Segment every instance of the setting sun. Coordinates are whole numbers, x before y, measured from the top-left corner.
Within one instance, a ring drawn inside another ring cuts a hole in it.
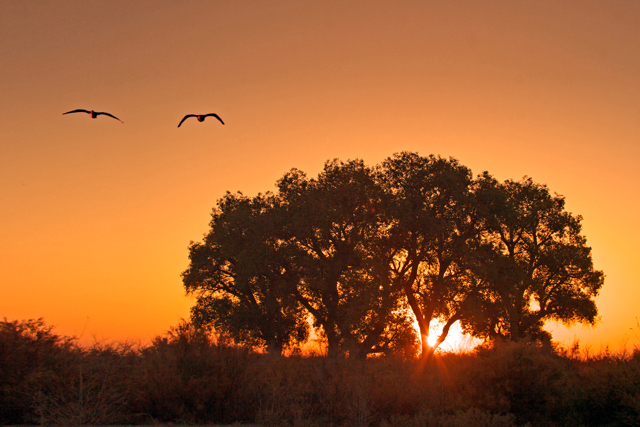
[[[450,329],[445,340],[438,346],[438,351],[447,352],[462,352],[471,350],[482,341],[462,333],[459,322],[455,322]],[[429,346],[434,347],[442,331],[444,325],[442,323],[438,323],[430,330],[430,334],[427,341],[428,341]],[[416,322],[413,323],[417,331],[419,330]]]

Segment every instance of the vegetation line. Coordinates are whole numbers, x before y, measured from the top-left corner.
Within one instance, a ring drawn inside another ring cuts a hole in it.
[[[185,322],[143,347],[120,343],[96,343],[90,347],[80,347],[74,338],[58,336],[42,320],[10,321],[5,319],[0,325],[0,424],[75,425],[106,425],[175,423],[193,425],[242,423],[266,426],[406,426],[410,427],[427,426],[633,426],[640,420],[640,351],[625,353],[580,354],[577,344],[568,350],[529,341],[514,342],[498,341],[465,354],[441,353],[428,361],[396,355],[365,359],[319,356],[315,355],[279,357],[219,342],[216,336]]]

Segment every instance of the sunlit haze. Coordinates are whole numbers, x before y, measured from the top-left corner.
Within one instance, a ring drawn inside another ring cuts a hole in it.
[[[596,301],[601,317],[596,327],[547,325],[556,340],[569,344],[575,339],[595,349],[640,344],[636,330],[640,292],[638,204],[640,200],[640,2],[634,1],[349,1],[233,1],[229,2],[81,1],[30,2],[7,0],[0,2],[0,141],[0,319],[44,318],[58,333],[110,340],[138,340],[145,343],[189,315],[193,300],[185,296],[180,274],[188,265],[188,242],[204,237],[215,202],[228,191],[250,195],[274,190],[277,179],[294,166],[314,177],[327,160],[361,158],[371,166],[401,150],[456,158],[476,174],[486,170],[501,180],[529,176],[565,197],[567,211],[583,216],[583,233],[593,250],[594,268],[605,271],[605,284]],[[201,123],[192,117],[177,128],[185,114],[218,113],[225,125],[211,117]],[[63,113],[76,109],[110,112],[124,123],[109,117]]]

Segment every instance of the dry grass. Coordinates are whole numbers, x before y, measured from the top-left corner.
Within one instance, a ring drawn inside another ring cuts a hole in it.
[[[238,425],[308,427],[316,426],[499,427],[522,426],[623,426],[640,425],[640,352],[586,354],[525,343],[506,343],[465,354],[442,354],[427,363],[391,356],[365,360],[333,359],[322,356],[271,357],[244,349],[218,344],[203,332],[186,330],[159,338],[147,347],[98,343],[88,348],[81,348],[72,340],[57,336],[41,322],[5,322],[0,326],[0,424],[63,425]]]

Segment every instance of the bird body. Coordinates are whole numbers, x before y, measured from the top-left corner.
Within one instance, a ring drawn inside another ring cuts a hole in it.
[[[121,120],[109,113],[103,112],[96,112],[93,110],[76,109],[62,114],[64,115],[72,113],[76,113],[81,112],[87,113],[91,116],[90,117],[95,119],[98,115],[105,115],[113,118],[123,123]]]
[[[178,126],[179,127],[187,118],[192,117],[196,117],[199,122],[203,122],[204,121],[206,117],[212,116],[216,118],[224,125],[223,121],[217,114],[213,113],[208,113],[210,114],[201,115],[189,114],[184,116],[182,120],[180,122]]]

